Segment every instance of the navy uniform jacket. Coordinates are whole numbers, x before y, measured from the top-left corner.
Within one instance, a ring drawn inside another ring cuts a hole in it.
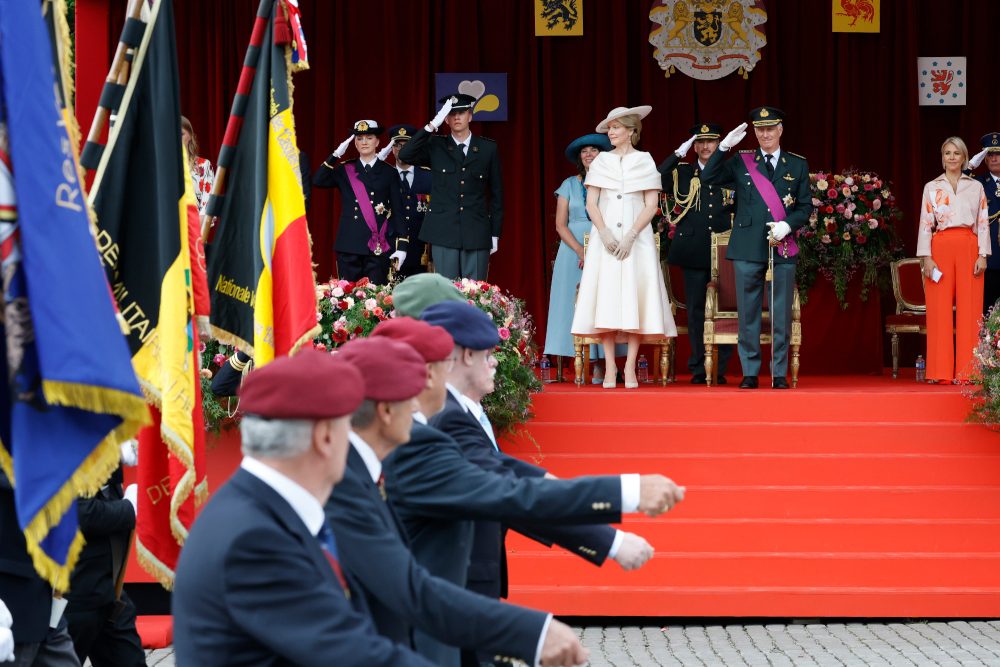
[[[24,535],[18,524],[14,500],[14,493],[7,476],[0,470],[0,597],[9,609],[14,620],[12,630],[15,644],[43,642],[48,634],[52,595],[52,590],[48,583],[38,575],[28,552]]]
[[[710,257],[711,232],[720,233],[730,229],[733,209],[733,191],[713,185],[700,183],[700,196],[685,213],[670,213],[674,219],[683,215],[677,224],[669,247],[668,262],[672,265],[688,268],[707,270],[711,268]],[[699,166],[680,162],[676,154],[672,154],[657,167],[662,179],[662,189],[673,201],[676,195],[686,196],[691,190],[692,181],[696,179],[700,182],[700,170]],[[676,193],[674,183],[675,173],[677,178]]]
[[[998,242],[998,232],[1000,232],[1000,195],[1000,188],[989,171],[984,174],[973,177],[983,185],[987,197],[990,227],[990,234],[992,254],[987,259],[987,269],[1000,269],[1000,242]]]
[[[383,500],[360,455],[351,446],[344,478],[336,487],[326,506],[328,520],[336,537],[342,563],[360,586],[379,633],[396,642],[412,646],[412,627],[417,628],[452,646],[481,649],[533,663],[539,638],[548,614],[490,600],[428,573],[426,569],[418,564],[409,550],[403,530],[389,504]]]
[[[335,665],[339,667],[410,666],[428,667],[433,663],[378,635],[365,607],[363,595],[352,595],[350,602],[318,542],[288,503],[268,485],[241,468],[210,500],[193,526],[180,557],[173,595],[174,643],[179,665]]]
[[[732,233],[727,251],[727,259],[764,263],[768,262],[767,222],[775,221],[762,197],[753,184],[742,158],[743,153],[754,153],[758,171],[766,177],[767,169],[759,148],[753,151],[741,151],[726,161],[727,152],[719,150],[712,155],[701,174],[702,183],[729,188],[735,191],[736,209]],[[786,212],[785,222],[789,225],[793,233],[807,223],[812,210],[812,205],[809,187],[809,171],[806,159],[782,149],[771,181],[774,185],[779,197],[783,198]],[[774,260],[779,263],[795,263],[796,257],[783,258],[779,252],[774,252]]]
[[[400,150],[399,159],[407,164],[430,167],[432,179],[430,210],[426,213],[419,238],[432,245],[469,250],[488,249],[492,247],[491,237],[500,237],[503,221],[501,170],[497,147],[494,141],[472,134],[467,156],[463,153],[450,135],[435,135],[422,128]]]
[[[313,179],[313,185],[320,188],[337,187],[341,193],[341,214],[334,247],[334,251],[362,255],[374,254],[367,246],[372,234],[364,219],[345,169],[345,164],[353,164],[357,171],[359,179],[364,185],[376,214],[378,228],[388,218],[386,233],[390,248],[386,254],[390,254],[397,249],[397,239],[406,237],[405,226],[397,212],[403,208],[399,197],[398,174],[395,169],[377,158],[367,175],[359,159],[353,159],[331,166],[333,160],[332,155],[317,171]],[[381,203],[385,209],[381,215],[376,207]],[[398,249],[407,250],[406,245],[403,241]]]
[[[419,240],[420,233],[432,185],[432,179],[429,168],[410,165],[412,183],[408,190],[404,188],[396,168],[397,182],[400,191],[401,207],[400,217],[405,226],[407,235],[410,241],[407,251],[407,256],[401,271],[405,276],[422,271],[420,261],[425,249],[425,243]]]

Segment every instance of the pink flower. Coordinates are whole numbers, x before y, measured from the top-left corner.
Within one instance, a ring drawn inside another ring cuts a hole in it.
[[[854,181],[852,177],[849,176],[845,178],[844,183],[849,186],[853,185]]]
[[[843,204],[838,204],[835,209],[837,213],[844,213],[847,207]]]
[[[829,235],[828,234],[824,234],[821,238],[821,242],[825,244],[827,244],[831,243],[831,239]]]
[[[509,339],[511,335],[509,329],[505,327],[499,327],[498,332],[500,339],[505,341]]]
[[[830,188],[827,192],[827,197],[830,199],[834,199],[838,196],[838,192],[835,188]]]
[[[872,219],[868,221],[868,226],[870,229],[874,229],[878,228],[879,224],[877,220],[876,219]]]
[[[337,280],[337,285],[342,289],[343,289],[350,285],[350,282],[345,280],[339,280],[338,282]]]
[[[203,377],[207,379],[211,379],[213,374],[211,370],[207,368],[202,368],[199,373],[200,373],[201,377]]]
[[[356,298],[361,299],[365,298],[365,293],[364,291],[359,289],[360,290],[356,290],[354,294]]]
[[[373,314],[378,318],[380,319],[384,319],[384,310],[380,307],[376,306],[376,307],[372,309]]]
[[[849,241],[851,238],[851,237],[850,233],[845,231],[842,236],[842,237],[845,241]]]
[[[875,199],[872,203],[872,210],[878,211],[882,206],[882,203],[880,199]]]
[[[331,293],[332,296],[338,298],[342,297],[344,295],[344,291],[342,287],[338,286],[334,287]]]
[[[324,351],[327,349],[325,344],[321,343],[314,343],[314,349],[318,350],[319,351]]]
[[[821,201],[813,196],[812,200],[812,204],[814,207],[818,207],[821,205]]]
[[[866,183],[864,186],[864,190],[866,191],[870,191],[874,189],[874,186],[870,183]]]
[[[377,304],[376,300],[373,298],[369,298],[364,301],[364,305],[367,310],[373,310],[376,308]]]
[[[222,366],[226,362],[227,358],[224,354],[216,354],[213,358],[213,363],[218,366]]]
[[[206,350],[206,346],[205,342],[201,341],[200,343],[199,341],[199,352],[203,352]]]

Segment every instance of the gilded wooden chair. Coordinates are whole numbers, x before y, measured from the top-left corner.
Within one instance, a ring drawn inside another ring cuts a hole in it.
[[[580,386],[588,382],[590,345],[602,345],[602,339],[598,336],[574,336],[575,366],[575,384]],[[654,361],[654,378],[657,367],[660,369],[659,380],[661,385],[666,385],[671,372],[670,353],[674,343],[674,338],[664,338],[645,342],[643,344],[659,346],[659,353]],[[660,234],[653,233],[658,257],[660,250]],[[589,244],[590,234],[584,234],[584,247],[585,253]]]
[[[890,268],[893,291],[896,303],[896,313],[886,318],[885,331],[891,335],[891,344],[893,364],[892,375],[894,379],[898,377],[899,361],[899,333],[913,333],[926,336],[926,304],[920,262],[920,258],[907,258],[892,262]]]
[[[687,324],[688,312],[684,297],[683,271],[680,267],[669,265],[666,261],[662,261],[661,267],[672,313],[675,323],[678,335],[688,335],[688,328]],[[668,347],[670,373],[667,379],[671,383],[676,381],[676,338],[672,338]],[[657,371],[659,370],[657,358]]]
[[[706,384],[711,387],[715,382],[715,369],[718,365],[718,344],[738,344],[738,332],[739,328],[734,267],[726,258],[731,232],[718,233],[713,233],[711,239],[711,279],[708,286],[706,298],[704,338],[706,359]],[[792,309],[792,320],[789,345],[790,358],[791,386],[796,388],[800,363],[801,329],[801,310],[798,290],[794,289]],[[765,288],[760,339],[762,345],[769,345],[773,342],[771,336],[769,290]]]

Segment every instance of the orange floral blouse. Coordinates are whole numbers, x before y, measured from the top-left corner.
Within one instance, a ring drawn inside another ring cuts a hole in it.
[[[945,229],[965,227],[971,230],[978,238],[979,255],[987,256],[991,254],[990,230],[987,201],[983,187],[980,182],[967,175],[962,175],[958,182],[957,193],[953,190],[944,173],[925,185],[923,190],[916,256],[931,256],[931,239],[934,233]]]

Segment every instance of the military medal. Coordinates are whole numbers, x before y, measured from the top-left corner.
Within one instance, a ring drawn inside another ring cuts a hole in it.
[[[372,253],[376,256],[380,256],[383,252],[380,245],[378,243]]]

